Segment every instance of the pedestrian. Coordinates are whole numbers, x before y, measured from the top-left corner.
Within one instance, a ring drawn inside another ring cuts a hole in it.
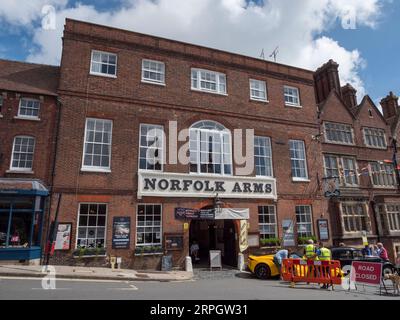
[[[199,246],[196,240],[193,240],[193,242],[190,248],[190,253],[192,257],[193,257],[195,261],[199,261],[200,260],[199,255]]]
[[[362,252],[363,256],[371,256],[372,254],[370,247],[367,243],[364,248],[363,247]]]
[[[322,242],[319,243],[319,247],[317,250],[317,255],[319,260],[322,261],[330,261],[331,259],[331,250],[325,247],[324,243]],[[322,266],[322,276],[325,278],[329,277],[329,266],[327,269]],[[320,288],[323,289],[327,289],[329,288],[329,284],[322,284],[324,285]]]
[[[378,247],[375,245],[371,245],[371,255],[375,257],[378,257],[379,256],[378,251]]]
[[[380,258],[386,261],[388,261],[389,260],[387,251],[384,247],[382,243],[377,243],[378,250],[378,254]]]
[[[275,254],[273,260],[275,264],[278,268],[279,272],[281,272],[281,269],[282,263],[284,259],[288,259],[289,255],[289,250],[283,249],[281,249]]]

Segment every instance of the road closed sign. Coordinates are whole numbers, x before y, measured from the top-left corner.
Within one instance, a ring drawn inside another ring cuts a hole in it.
[[[359,262],[353,261],[352,263],[351,276],[351,280],[358,284],[362,284],[369,285],[378,286],[381,284],[382,268],[382,263]]]

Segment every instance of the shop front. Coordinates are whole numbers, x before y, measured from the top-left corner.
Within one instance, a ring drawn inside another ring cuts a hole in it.
[[[0,179],[0,261],[17,261],[35,263],[39,263],[41,255],[41,243],[43,226],[44,206],[45,199],[49,193],[47,189],[38,181],[32,180]]]

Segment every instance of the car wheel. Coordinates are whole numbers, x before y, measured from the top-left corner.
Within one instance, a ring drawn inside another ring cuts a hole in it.
[[[267,265],[263,264],[260,264],[256,266],[255,270],[255,274],[257,278],[262,279],[267,279],[271,277],[271,271],[269,267]]]
[[[387,274],[389,275],[394,273],[393,269],[391,268],[393,267],[388,266],[386,267],[384,267],[383,270],[383,276],[387,275]]]

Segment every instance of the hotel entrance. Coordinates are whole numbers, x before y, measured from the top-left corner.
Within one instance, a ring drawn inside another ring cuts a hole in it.
[[[190,238],[189,236],[190,246],[196,241],[199,246],[199,261],[193,260],[193,267],[209,267],[209,250],[220,250],[222,254],[222,264],[231,267],[237,267],[236,229],[235,229],[234,220],[192,220],[190,224]]]

